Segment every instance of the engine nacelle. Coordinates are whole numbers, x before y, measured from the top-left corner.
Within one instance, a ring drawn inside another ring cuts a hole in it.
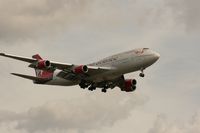
[[[88,72],[88,67],[85,65],[80,65],[82,66],[78,66],[73,69],[73,72],[77,74],[83,74]]]
[[[125,87],[124,91],[129,92],[135,91],[137,82],[135,79],[127,79],[129,80],[125,80]]]
[[[50,67],[51,65],[50,61],[46,60],[39,60],[37,64],[36,68],[41,69],[46,69]]]

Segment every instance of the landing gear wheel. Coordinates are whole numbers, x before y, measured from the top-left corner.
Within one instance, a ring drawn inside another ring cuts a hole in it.
[[[106,89],[102,89],[102,92],[106,93],[108,91]]]
[[[96,90],[96,87],[91,86],[87,89],[91,91]]]
[[[93,91],[93,88],[91,87],[89,87],[88,90]]]
[[[80,85],[79,83],[80,88],[85,89],[87,87],[85,85],[80,83]]]
[[[132,84],[135,85],[137,84],[137,80],[133,79]]]
[[[132,90],[135,91],[136,90],[136,86],[132,86]]]
[[[144,73],[140,73],[139,76],[141,77],[145,77],[145,74]]]
[[[96,90],[96,87],[93,87],[93,90]]]
[[[141,77],[145,77],[145,76],[144,72],[145,68],[141,68],[141,73],[138,75]]]
[[[79,84],[80,88],[85,89],[86,87],[87,89],[89,85],[86,81],[82,80]]]

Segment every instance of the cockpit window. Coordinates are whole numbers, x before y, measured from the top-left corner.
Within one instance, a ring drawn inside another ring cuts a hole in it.
[[[142,49],[138,49],[134,51],[137,55],[141,55],[142,54],[147,50],[149,50],[149,48],[140,48]]]
[[[148,48],[143,48],[143,51],[148,50],[150,49]]]

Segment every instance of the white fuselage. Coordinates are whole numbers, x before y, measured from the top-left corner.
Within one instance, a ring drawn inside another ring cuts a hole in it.
[[[100,82],[106,80],[111,80],[116,78],[124,74],[125,74],[141,70],[143,70],[150,66],[158,60],[160,56],[159,54],[147,48],[143,48],[141,49],[137,49],[130,51],[114,55],[106,58],[94,63],[88,64],[89,66],[108,67],[113,68],[113,70],[104,72],[96,75],[95,76],[91,76],[86,80],[91,80],[95,82]],[[79,83],[79,81],[76,82],[70,81],[57,77],[57,74],[61,71],[56,71],[54,74],[53,79],[45,84],[54,85],[61,85],[66,86],[75,85]]]

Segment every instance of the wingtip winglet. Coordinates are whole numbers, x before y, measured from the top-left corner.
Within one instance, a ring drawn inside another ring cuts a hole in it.
[[[11,73],[9,74],[17,76],[17,74],[15,73]]]
[[[13,73],[9,73],[12,75],[17,76],[21,76],[23,74]]]

